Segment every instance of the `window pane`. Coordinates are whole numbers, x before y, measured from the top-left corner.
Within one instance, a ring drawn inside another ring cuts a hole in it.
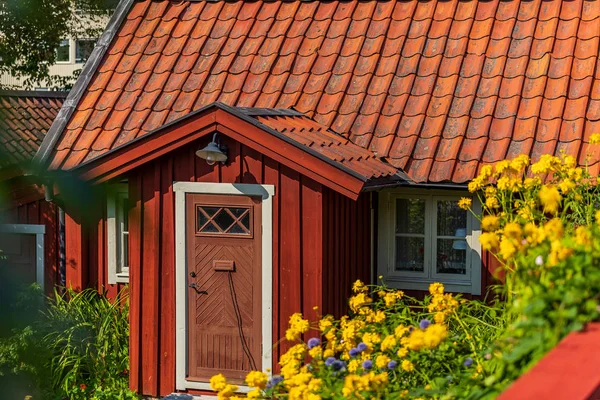
[[[223,232],[226,232],[230,226],[235,222],[234,218],[227,212],[225,208],[223,208],[219,213],[214,219],[214,220],[219,227],[220,227]]]
[[[69,40],[62,40],[59,45],[57,49],[57,51],[56,60],[60,62],[69,62],[70,60],[70,44]]]
[[[425,200],[419,199],[397,199],[396,204],[396,233],[409,233],[424,234],[425,220]]]
[[[418,237],[396,237],[396,271],[407,271],[424,272],[424,238]]]
[[[87,39],[88,40],[76,40],[76,63],[84,63],[88,59],[92,52],[95,45],[95,41]]]
[[[453,201],[437,201],[437,236],[458,236],[462,237],[466,236],[467,218],[467,211],[463,210],[458,207],[457,201],[451,200]]]
[[[458,274],[466,274],[466,258],[467,244],[465,239],[437,239],[437,253],[436,257],[437,261],[437,273]]]

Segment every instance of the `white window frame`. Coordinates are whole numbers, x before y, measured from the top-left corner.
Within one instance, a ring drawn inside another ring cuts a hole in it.
[[[17,234],[15,235],[24,234],[31,234],[36,236],[36,282],[41,288],[44,293],[45,291],[45,277],[44,254],[45,254],[44,245],[45,225],[31,224],[0,224],[0,233]]]
[[[107,195],[107,248],[108,270],[108,284],[129,283],[129,266],[123,268],[124,259],[123,244],[125,241],[123,236],[127,234],[120,225],[128,216],[126,211],[119,205],[123,204],[117,200],[128,192],[128,185],[124,183],[112,185],[108,188]]]
[[[467,192],[457,191],[431,190],[419,190],[404,188],[393,189],[381,191],[379,197],[378,243],[378,255],[377,270],[378,276],[382,276],[387,286],[410,290],[427,290],[430,283],[435,282],[440,282],[444,284],[447,291],[481,295],[481,278],[482,266],[481,249],[479,238],[481,234],[479,220],[468,211],[467,218],[467,231],[466,240],[467,244],[466,271],[465,275],[438,273],[433,256],[436,252],[438,235],[436,231],[437,217],[436,201],[444,200],[457,201],[462,197],[469,197],[473,199],[473,212],[478,215],[481,211],[481,205],[477,199]],[[395,270],[396,234],[396,199],[426,199],[425,216],[425,237],[424,272],[399,271]]]

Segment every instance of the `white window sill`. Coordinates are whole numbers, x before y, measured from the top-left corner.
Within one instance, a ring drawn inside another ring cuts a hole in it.
[[[129,274],[127,273],[119,273],[117,274],[116,275],[115,282],[118,283],[129,283]]]
[[[475,295],[479,295],[481,293],[473,293],[472,283],[469,281],[450,281],[423,279],[414,278],[414,279],[403,277],[394,277],[388,276],[384,277],[384,281],[387,286],[397,289],[404,290],[413,290],[428,291],[430,283],[439,282],[443,284],[446,292],[462,293],[466,293]]]

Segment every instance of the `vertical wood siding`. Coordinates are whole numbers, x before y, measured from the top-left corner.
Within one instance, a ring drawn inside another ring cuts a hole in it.
[[[371,282],[371,210],[370,193],[362,193],[358,200],[354,201],[327,188],[323,188],[323,224],[322,228],[324,245],[322,278],[323,284],[323,314],[331,314],[338,317],[347,312],[347,299],[351,296],[351,284],[358,279],[367,282]]]
[[[49,203],[42,199],[42,200],[33,201],[14,208],[3,210],[0,215],[0,223],[23,224],[36,224],[45,225],[44,246],[45,256],[44,260],[45,272],[45,290],[47,294],[52,294],[55,286],[59,281],[59,232],[58,209],[55,204]]]
[[[208,166],[206,162],[195,156],[196,149],[207,144],[209,138],[178,150],[133,171],[129,176],[131,208],[129,215],[130,229],[130,289],[131,295],[130,332],[130,387],[144,395],[163,396],[172,393],[175,388],[175,311],[174,260],[175,236],[173,181],[273,184],[277,188],[273,201],[273,336],[275,343],[284,335],[289,317],[295,311],[315,316],[314,306],[323,307],[322,265],[323,257],[323,228],[322,215],[323,187],[312,180],[243,145],[225,138],[229,151],[229,162],[225,165]],[[274,351],[274,365],[285,347],[278,346]]]

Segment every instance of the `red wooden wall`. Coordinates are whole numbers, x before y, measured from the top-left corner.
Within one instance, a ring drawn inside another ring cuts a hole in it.
[[[351,286],[358,278],[366,283],[371,282],[371,193],[362,193],[357,202],[327,188],[323,189],[323,239],[324,243],[323,262],[323,291],[326,295],[323,301],[323,315],[332,314],[338,318],[347,312],[347,302],[351,294]]]
[[[89,287],[96,288],[99,292],[103,292],[110,298],[114,298],[118,292],[124,288],[124,284],[108,284],[106,213],[107,209],[105,192],[98,190],[92,204],[86,204],[83,209],[71,209],[65,211],[65,220],[66,286],[78,290]]]
[[[323,258],[323,231],[322,212],[323,190],[321,185],[239,143],[226,139],[229,150],[229,164],[210,166],[194,154],[198,147],[206,145],[209,138],[185,147],[138,168],[129,175],[131,208],[130,213],[130,290],[131,294],[130,385],[132,389],[147,395],[167,395],[175,390],[175,271],[174,204],[173,181],[275,184],[276,193],[273,199],[273,337],[275,342],[284,336],[289,316],[298,310],[314,317],[313,305],[322,308],[323,299],[321,265]],[[275,362],[283,348],[279,347],[274,352]]]
[[[45,255],[44,263],[45,267],[45,290],[47,294],[53,293],[54,287],[59,281],[59,273],[58,269],[59,261],[59,220],[58,209],[56,205],[42,199],[32,201],[13,208],[4,209],[0,213],[0,223],[25,224],[38,224],[45,225],[44,247]]]

